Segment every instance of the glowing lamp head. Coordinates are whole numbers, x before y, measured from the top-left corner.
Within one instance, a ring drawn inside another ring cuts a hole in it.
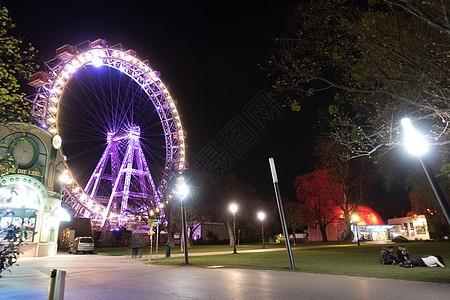
[[[355,222],[358,222],[359,220],[359,216],[355,214],[352,216],[352,220]]]
[[[265,213],[263,212],[259,212],[258,214],[258,218],[259,218],[261,222],[263,221],[265,217]]]
[[[187,185],[185,184],[184,177],[179,177],[178,180],[177,189],[176,193],[180,198],[180,200],[182,200],[188,195],[189,191]]]
[[[405,136],[404,140],[408,151],[415,155],[419,156],[423,154],[427,151],[428,146],[426,141],[418,133],[414,128],[409,118],[403,118],[401,121],[403,127],[405,132]]]
[[[233,215],[236,213],[238,208],[236,204],[235,205],[234,203],[230,205],[229,208]]]

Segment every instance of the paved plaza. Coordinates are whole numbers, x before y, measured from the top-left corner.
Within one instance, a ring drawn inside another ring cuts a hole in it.
[[[0,280],[0,299],[47,299],[51,268],[66,271],[65,292],[65,299],[177,299],[336,299],[421,299],[449,299],[450,291],[450,284],[444,284],[396,280],[313,274],[285,271],[209,268],[198,268],[187,266],[146,265],[141,261],[124,256],[88,255],[74,255],[60,254],[53,257],[29,258],[21,258],[18,266],[14,266],[11,273],[5,272]]]

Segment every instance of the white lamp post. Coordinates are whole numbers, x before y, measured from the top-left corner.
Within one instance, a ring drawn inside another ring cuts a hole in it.
[[[181,204],[182,229],[183,231],[184,246],[183,248],[185,260],[185,264],[188,264],[188,256],[187,237],[186,220],[184,202],[183,203],[184,198],[188,195],[189,191],[188,188],[185,183],[183,177],[178,177],[178,182],[176,194],[179,196]]]
[[[262,248],[265,249],[264,233],[264,229],[263,222],[265,217],[265,213],[263,212],[259,212],[258,214],[258,218],[259,218],[261,222],[262,232]]]
[[[439,202],[445,216],[450,226],[450,220],[449,209],[448,204],[431,169],[427,163],[423,160],[421,156],[427,151],[428,146],[426,142],[415,130],[409,118],[403,118],[401,121],[403,127],[405,131],[405,143],[407,148],[410,152],[418,157],[436,196]]]
[[[354,220],[356,234],[357,236],[357,242],[358,246],[360,246],[360,242],[358,228],[358,223],[359,219],[358,214],[357,216],[356,214],[352,216],[353,222]]]
[[[236,242],[235,225],[235,215],[237,211],[237,205],[233,203],[233,204],[230,205],[229,208],[233,215],[233,247],[233,253],[236,254]]]

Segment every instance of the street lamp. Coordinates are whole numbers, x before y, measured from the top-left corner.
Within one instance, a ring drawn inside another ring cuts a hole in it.
[[[265,249],[264,234],[264,230],[263,221],[265,217],[265,213],[263,212],[259,212],[258,215],[259,220],[260,218],[262,229],[262,248]]]
[[[176,194],[179,196],[181,204],[181,209],[182,227],[184,243],[183,243],[185,262],[186,266],[188,263],[188,254],[187,239],[186,218],[185,209],[183,199],[188,195],[189,191],[184,181],[184,177],[179,177],[178,180],[177,189]]]
[[[236,254],[236,240],[235,223],[235,215],[237,211],[237,205],[233,203],[233,204],[230,205],[229,208],[233,215],[233,247],[234,245],[233,253]]]
[[[449,207],[444,195],[441,190],[437,181],[433,173],[431,168],[426,161],[423,160],[421,156],[427,151],[428,146],[426,142],[415,130],[409,118],[403,118],[401,121],[403,127],[405,131],[405,143],[407,148],[410,152],[418,157],[430,183],[437,198],[439,202],[445,216],[450,226]]]
[[[360,246],[360,242],[358,228],[358,223],[359,219],[358,214],[357,216],[356,214],[352,216],[353,221],[354,221],[356,233],[357,235],[357,242],[358,246]]]

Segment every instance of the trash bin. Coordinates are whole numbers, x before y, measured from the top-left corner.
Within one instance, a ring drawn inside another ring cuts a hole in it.
[[[166,244],[166,258],[170,258],[171,252],[171,246],[169,240]]]

